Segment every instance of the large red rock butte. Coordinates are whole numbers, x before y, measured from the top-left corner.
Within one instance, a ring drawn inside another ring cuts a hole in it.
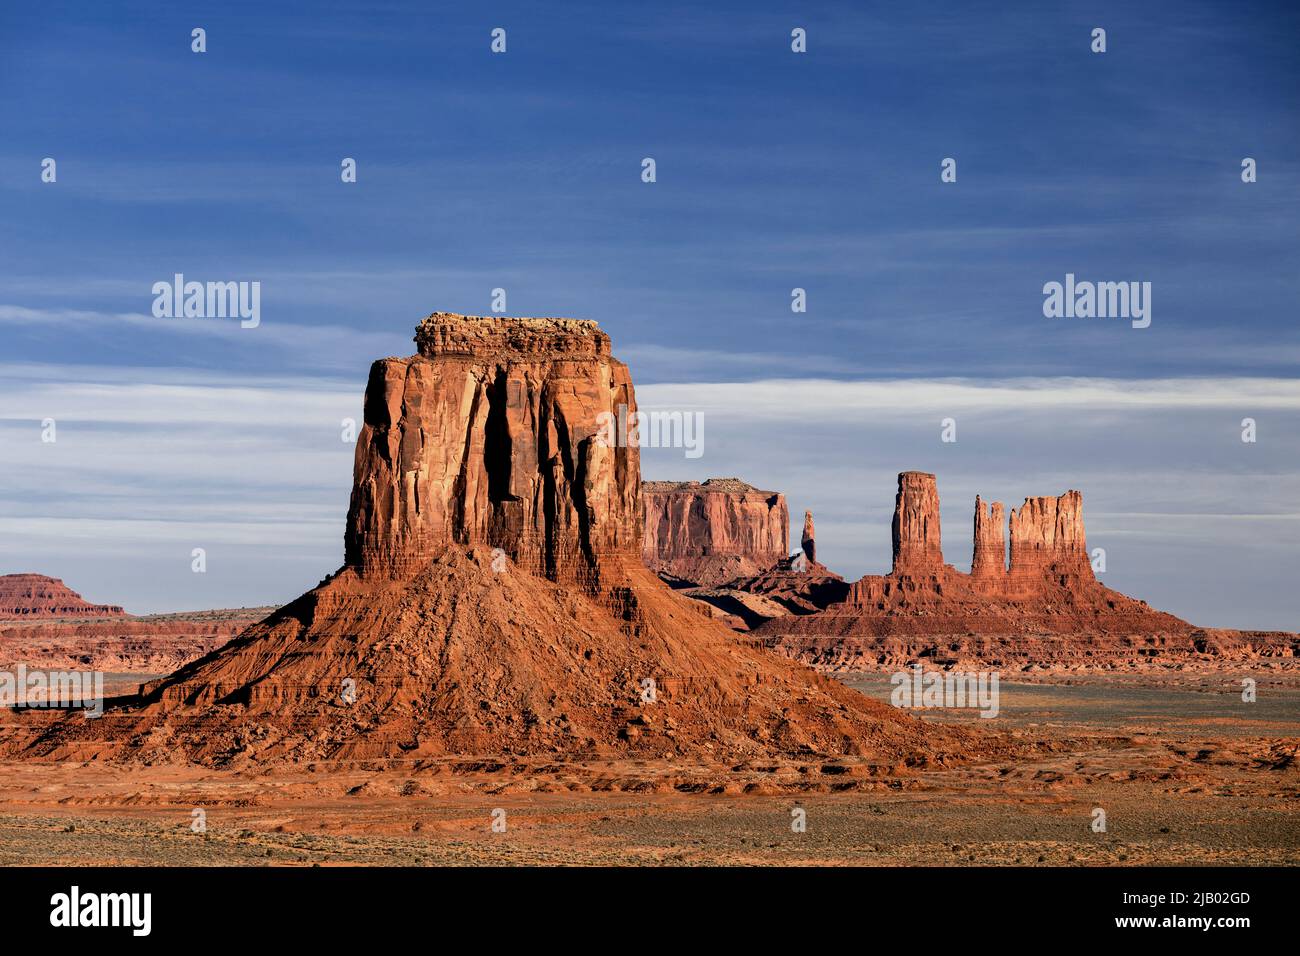
[[[0,619],[44,619],[65,617],[94,618],[126,616],[121,606],[96,604],[86,601],[78,594],[66,586],[62,580],[37,573],[0,575]]]
[[[616,416],[620,405],[635,409],[627,366],[611,357],[609,338],[594,322],[555,318],[502,320],[435,313],[418,326],[415,357],[382,359],[372,366],[365,402],[365,428],[358,442],[354,486],[346,536],[345,561],[361,574],[399,573],[421,567],[449,546],[481,544],[502,549],[516,566],[554,580],[598,584],[609,560],[617,577],[622,559],[641,545],[642,529],[635,451],[599,441],[601,415]]]
[[[646,481],[642,485],[646,514],[642,549],[644,564],[678,586],[713,587],[739,577],[755,575],[788,555],[789,517],[784,495],[761,490],[735,478],[712,478],[702,482]]]
[[[417,356],[378,360],[370,370],[341,570],[217,651],[141,688],[140,697],[116,703],[98,720],[69,719],[19,746],[26,753],[66,759],[183,757],[209,765],[242,766],[285,760],[420,760],[452,755],[687,758],[704,762],[790,755],[850,755],[897,764],[978,749],[981,736],[922,722],[741,639],[642,566],[643,510],[638,449],[633,442],[607,440],[609,420],[632,421],[636,402],[628,369],[611,355],[608,337],[592,322],[558,319],[508,319],[434,313],[416,329]]]

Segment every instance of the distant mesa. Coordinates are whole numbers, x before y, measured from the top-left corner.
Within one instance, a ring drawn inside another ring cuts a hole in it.
[[[737,478],[712,478],[702,482],[647,481],[642,484],[646,515],[642,551],[645,564],[677,587],[713,587],[732,580],[757,574],[788,555],[789,517],[785,496],[777,492],[760,490]]]
[[[789,554],[789,518],[786,500],[781,493],[761,490],[738,478],[712,478],[702,482],[646,481],[642,486],[647,508],[642,560],[672,587],[706,605],[713,616],[737,630],[747,630],[774,616],[813,613],[844,597],[848,588],[843,579],[816,561],[815,532],[811,512],[805,512],[800,552]]]
[[[83,618],[123,617],[127,614],[121,606],[96,604],[86,601],[77,593],[66,586],[62,580],[34,573],[0,575],[0,619],[18,619],[29,620],[72,617]]]

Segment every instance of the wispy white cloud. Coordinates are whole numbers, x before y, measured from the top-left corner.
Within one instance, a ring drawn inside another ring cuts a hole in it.
[[[641,462],[645,477],[696,478],[733,474],[786,494],[793,513],[815,509],[825,559],[848,577],[887,568],[894,474],[912,467],[939,473],[946,555],[961,566],[969,555],[971,507],[976,493],[1015,504],[1021,496],[1083,489],[1090,541],[1109,548],[1111,584],[1202,623],[1283,626],[1287,619],[1278,573],[1294,573],[1294,553],[1300,553],[1300,444],[1288,438],[1300,428],[1300,381],[1226,378],[1142,380],[1017,378],[990,382],[944,379],[854,381],[795,378],[744,383],[669,383],[638,388],[641,406],[704,411],[705,457],[690,461],[677,449],[644,449]],[[342,378],[91,365],[69,366],[0,363],[0,440],[6,467],[0,494],[0,568],[64,574],[90,592],[140,611],[286,600],[339,563],[354,449],[342,439],[342,418],[361,419],[362,382]],[[1260,417],[1261,442],[1244,446],[1237,435],[1244,407]],[[214,559],[208,576],[188,572],[191,548],[206,547]],[[939,442],[939,421],[956,417],[960,440],[951,446]],[[1231,616],[1212,599],[1226,587],[1238,597]],[[41,419],[57,420],[58,442],[41,442]]]
[[[292,355],[299,367],[335,368],[353,364],[357,355],[380,355],[410,352],[409,340],[400,335],[368,332],[343,326],[325,324],[313,325],[278,321],[263,308],[261,323],[255,327],[243,328],[238,318],[158,318],[149,313],[35,308],[0,303],[0,324],[46,328],[66,328],[108,334],[126,328],[157,336],[191,337],[215,340],[261,352],[268,348]]]
[[[731,419],[825,421],[897,411],[954,411],[968,409],[1012,410],[1073,408],[1093,412],[1128,409],[1191,408],[1300,408],[1300,380],[1265,378],[1179,378],[1148,380],[1125,380],[1090,378],[1024,378],[993,380],[943,379],[903,379],[868,381],[845,381],[826,379],[779,379],[738,383],[658,383],[638,388],[639,401],[648,406],[677,407],[724,413]]]

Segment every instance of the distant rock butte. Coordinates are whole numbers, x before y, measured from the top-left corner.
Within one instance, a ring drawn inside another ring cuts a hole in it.
[[[736,478],[713,478],[702,482],[647,481],[642,484],[646,515],[642,553],[645,564],[676,585],[713,587],[739,577],[755,575],[788,555],[789,518],[785,497],[779,493],[760,490]]]
[[[68,617],[94,618],[126,616],[121,606],[94,604],[86,601],[78,594],[66,586],[61,579],[31,573],[0,575],[0,619],[34,619]]]
[[[222,767],[260,767],[280,761],[416,761],[450,755],[681,758],[701,765],[786,755],[854,756],[895,766],[968,757],[992,739],[979,733],[927,724],[738,638],[695,603],[675,593],[641,563],[645,518],[636,443],[606,444],[602,422],[626,404],[628,421],[637,406],[628,369],[610,355],[608,339],[594,323],[555,319],[485,318],[436,313],[418,326],[416,356],[376,361],[369,376],[345,538],[345,564],[336,574],[223,647],[113,705],[96,721],[68,718],[7,746],[7,750],[54,759],[184,759]]]
[[[66,587],[61,580],[38,574],[0,575],[0,670],[11,669],[21,662],[29,667],[63,670],[90,669],[119,674],[154,674],[168,672],[221,646],[245,628],[265,617],[272,608],[242,608],[141,616],[127,615],[120,606],[91,604]]]
[[[1080,492],[1071,490],[1059,497],[1030,497],[1009,516],[1010,558],[1004,547],[1003,504],[975,499],[972,570],[968,575],[943,562],[936,477],[925,472],[900,473],[893,526],[893,568],[888,575],[867,575],[850,585],[842,598],[812,610],[748,623],[766,644],[807,663],[831,670],[876,669],[923,658],[937,662],[997,662],[1040,667],[1083,662],[1112,668],[1175,655],[1291,658],[1300,650],[1298,635],[1224,631],[1208,632],[1102,585],[1095,577],[1087,551]],[[771,598],[772,588],[760,578],[728,586]]]
[[[1002,503],[975,502],[972,572],[966,575],[944,562],[939,521],[939,499],[934,475],[917,472],[900,473],[893,523],[893,568],[889,575],[867,575],[852,584],[842,603],[825,608],[817,622],[808,619],[796,623],[806,634],[829,625],[854,634],[982,634],[1047,632],[1061,634],[1114,633],[1191,633],[1193,626],[1101,585],[1093,574],[1085,543],[1080,492],[1070,491],[1058,498],[1031,498],[1010,514],[1011,554],[1009,567],[1003,546]]]

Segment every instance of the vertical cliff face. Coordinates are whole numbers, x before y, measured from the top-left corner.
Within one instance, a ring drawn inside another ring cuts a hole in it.
[[[893,541],[893,571],[915,573],[943,569],[938,495],[935,475],[921,472],[904,472],[899,475],[895,510],[892,527]]]
[[[977,494],[975,507],[973,549],[971,577],[983,581],[1000,581],[1007,574],[1004,530],[1006,523],[1003,502],[994,502],[987,506]]]
[[[801,536],[801,551],[810,563],[816,561],[815,528],[812,514],[810,510],[805,512],[803,528]]]
[[[789,514],[783,494],[760,490],[736,478],[716,478],[702,482],[646,482],[642,485],[646,514],[642,551],[645,564],[655,571],[694,585],[712,587],[742,576],[754,575],[786,557],[789,538]]]
[[[1012,511],[1010,517],[1010,575],[1016,579],[1030,579],[1054,575],[1079,576],[1090,582],[1094,579],[1086,547],[1082,510],[1082,495],[1072,490],[1058,497],[1028,497],[1020,509]]]
[[[364,574],[404,575],[416,570],[448,544],[499,547],[514,565],[555,580],[599,581],[602,564],[614,557],[636,559],[642,531],[638,448],[626,446],[626,426],[637,408],[627,367],[611,357],[608,337],[592,322],[556,319],[503,319],[435,313],[417,327],[418,356],[378,360],[372,367],[365,397],[364,426],[358,439],[345,545],[346,563]]]

